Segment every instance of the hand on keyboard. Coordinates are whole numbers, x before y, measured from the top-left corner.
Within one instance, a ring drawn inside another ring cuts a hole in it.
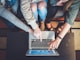
[[[55,49],[57,49],[59,47],[61,40],[57,40],[59,39],[52,41],[48,43],[49,45],[49,46],[48,50]]]
[[[34,36],[36,36],[39,40],[40,38],[41,43],[42,41],[42,33],[40,29],[38,28],[37,27],[34,31]]]

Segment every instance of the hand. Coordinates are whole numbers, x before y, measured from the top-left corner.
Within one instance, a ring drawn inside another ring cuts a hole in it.
[[[58,1],[57,4],[57,6],[63,6],[63,2],[62,1]]]
[[[35,37],[36,36],[39,40],[40,38],[41,43],[42,41],[42,32],[41,31],[37,26],[36,30],[35,28],[33,33]]]
[[[31,30],[30,28],[28,32],[32,34],[33,32],[32,28]]]
[[[59,47],[61,40],[57,40],[59,39],[49,42],[49,46],[48,50],[55,49],[57,49]]]
[[[59,0],[62,1],[64,3],[65,3],[70,0]]]
[[[57,6],[63,6],[64,4],[65,3],[70,0],[61,0],[57,2]]]

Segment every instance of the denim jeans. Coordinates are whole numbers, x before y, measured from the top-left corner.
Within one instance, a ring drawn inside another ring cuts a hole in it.
[[[2,6],[0,6],[0,16],[4,18],[8,21],[12,23],[19,28],[25,31],[26,32],[30,31],[29,30],[29,27],[25,24],[12,13]]]
[[[16,0],[16,2],[12,7],[13,12],[17,14],[17,12],[19,4],[18,0]]]
[[[13,12],[16,14],[17,14],[18,6],[19,5],[18,0],[16,0],[16,3],[11,7]],[[8,21],[5,22],[11,30],[12,29],[16,26],[15,25]]]
[[[73,25],[78,13],[80,8],[80,0],[74,0],[73,4],[71,5],[68,12],[65,16],[65,22],[70,23],[68,24]]]
[[[59,1],[57,0],[49,0],[47,10],[48,12],[46,18],[46,22],[49,23],[50,23],[52,19],[56,14],[58,10],[58,6],[57,8],[56,3]]]
[[[50,0],[50,5],[52,6],[56,6],[56,5],[58,1],[59,0]]]
[[[40,17],[40,21],[44,21],[46,17],[47,13],[47,8],[45,7],[42,9],[36,8],[38,9],[34,12],[33,13],[36,20],[38,21],[38,13]],[[48,0],[45,0],[45,1],[47,5]],[[37,2],[36,4],[38,4]]]

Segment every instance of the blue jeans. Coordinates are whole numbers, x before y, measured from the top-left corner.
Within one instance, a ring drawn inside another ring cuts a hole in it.
[[[37,8],[38,9],[34,12],[33,13],[36,20],[38,21],[38,13],[40,17],[40,21],[44,21],[46,17],[47,13],[47,7],[45,7],[41,9]],[[45,1],[47,5],[48,0],[45,0]],[[38,4],[37,2],[36,4]]]
[[[50,0],[50,5],[52,6],[56,6],[56,5],[58,1],[59,0]]]
[[[50,0],[48,4],[47,10],[48,12],[46,18],[46,22],[49,23],[51,22],[52,18],[56,15],[58,8],[56,5],[56,3],[59,1],[57,0]]]
[[[16,0],[16,2],[12,7],[13,12],[17,14],[17,12],[19,4],[18,0]]]
[[[80,0],[74,0],[73,4],[71,5],[68,12],[65,16],[65,22],[66,22],[71,25],[73,25],[78,13],[80,8]]]

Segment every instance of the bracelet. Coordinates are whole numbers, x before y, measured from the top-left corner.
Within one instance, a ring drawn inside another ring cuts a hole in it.
[[[58,35],[57,37],[60,39],[61,39],[63,38]]]

